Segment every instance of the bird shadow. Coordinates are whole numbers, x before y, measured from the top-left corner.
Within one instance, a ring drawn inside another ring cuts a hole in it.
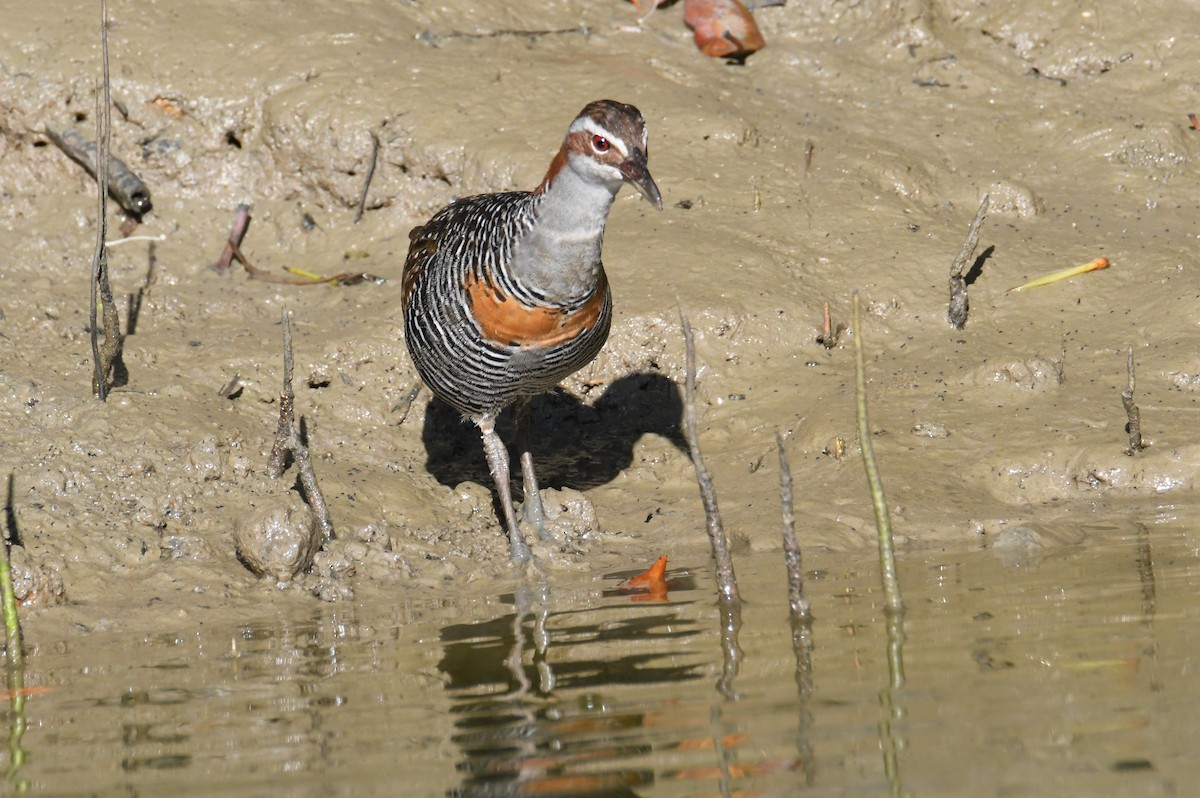
[[[641,372],[622,377],[610,384],[595,402],[588,404],[560,389],[533,399],[530,444],[540,487],[586,489],[609,483],[632,464],[634,446],[644,434],[655,433],[667,439],[680,451],[687,452],[687,444],[681,430],[683,404],[678,386],[659,373]],[[441,484],[452,487],[466,480],[490,487],[493,483],[485,458],[478,429],[447,404],[434,397],[426,412],[422,436],[427,452],[426,468]],[[516,461],[515,430],[510,411],[505,411],[497,422],[497,430],[513,458],[514,475],[520,475]]]

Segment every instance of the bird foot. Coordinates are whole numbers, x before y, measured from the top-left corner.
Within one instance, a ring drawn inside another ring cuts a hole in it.
[[[552,545],[561,546],[563,542],[551,533],[547,526],[544,508],[540,494],[535,492],[527,495],[521,506],[521,523],[526,526],[531,526],[535,529],[539,539],[544,542]]]
[[[518,536],[513,536],[510,540],[511,547],[510,552],[511,560],[518,565],[523,565],[531,561],[533,556],[532,551],[526,542]]]

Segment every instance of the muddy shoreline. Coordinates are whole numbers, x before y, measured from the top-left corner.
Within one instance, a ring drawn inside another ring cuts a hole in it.
[[[1197,43],[1177,33],[1187,8],[1174,15],[1053,3],[996,10],[963,3],[792,4],[757,14],[769,46],[738,68],[698,54],[676,8],[659,10],[639,27],[634,7],[622,4],[411,5],[308,3],[301,15],[198,3],[180,9],[112,3],[113,95],[130,113],[115,117],[113,149],[153,190],[155,208],[137,232],[165,239],[113,248],[110,264],[123,318],[137,297],[136,325],[124,343],[128,379],[103,406],[90,397],[86,272],[95,230],[93,183],[45,141],[45,125],[92,125],[98,53],[92,16],[32,8],[0,33],[0,245],[7,254],[0,276],[0,442],[35,607],[31,639],[104,623],[149,627],[170,614],[245,612],[318,594],[331,599],[382,600],[408,590],[479,590],[512,577],[474,433],[421,394],[401,424],[394,409],[417,380],[402,339],[398,300],[408,230],[455,196],[536,185],[574,112],[603,95],[638,104],[651,124],[650,165],[666,199],[662,215],[623,191],[610,218],[604,256],[617,304],[611,340],[602,356],[534,410],[552,503],[583,520],[578,553],[543,553],[550,571],[624,569],[659,555],[704,560],[703,514],[677,425],[683,355],[677,308],[686,307],[698,338],[701,433],[728,526],[744,549],[779,548],[774,431],[782,431],[792,460],[802,544],[835,551],[869,545],[874,532],[854,435],[852,334],[828,352],[817,341],[824,302],[846,324],[853,290],[862,291],[875,442],[902,547],[1007,547],[1029,552],[1086,541],[1082,525],[1149,523],[1190,503],[1200,455],[1189,421],[1200,390],[1194,307],[1197,132],[1186,119],[1197,83]],[[339,538],[289,592],[259,582],[235,559],[232,528],[244,514],[287,501],[293,483],[265,478],[280,385],[279,313],[293,310],[298,403]],[[290,287],[211,272],[238,204],[252,204],[254,221],[242,248],[259,268],[379,274],[386,285]],[[984,192],[992,197],[965,329],[946,324],[946,274]],[[1138,398],[1149,449],[1129,458],[1120,398],[1128,346],[1138,361]],[[1007,293],[1026,279],[1104,255],[1113,268],[1032,292]],[[361,224],[352,223],[375,134],[380,156]],[[235,374],[243,387],[234,399],[218,394]]]

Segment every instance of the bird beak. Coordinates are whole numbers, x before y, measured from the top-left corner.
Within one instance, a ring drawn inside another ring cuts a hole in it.
[[[635,157],[622,162],[618,167],[624,181],[632,185],[657,209],[661,211],[663,207],[663,202],[660,191],[648,170],[645,163],[644,157]]]

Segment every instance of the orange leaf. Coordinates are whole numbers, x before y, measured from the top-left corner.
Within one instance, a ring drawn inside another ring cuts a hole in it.
[[[739,0],[684,0],[684,21],[693,31],[696,45],[705,55],[742,60],[767,45],[751,14]]]
[[[622,588],[649,588],[658,584],[665,584],[665,576],[667,564],[667,556],[664,554],[658,558],[654,564],[644,572],[628,579],[622,584]]]
[[[667,557],[664,553],[649,569],[644,572],[628,579],[618,587],[623,590],[644,591],[644,595],[633,596],[631,600],[636,601],[649,601],[664,602],[668,600],[668,583],[666,579]]]

